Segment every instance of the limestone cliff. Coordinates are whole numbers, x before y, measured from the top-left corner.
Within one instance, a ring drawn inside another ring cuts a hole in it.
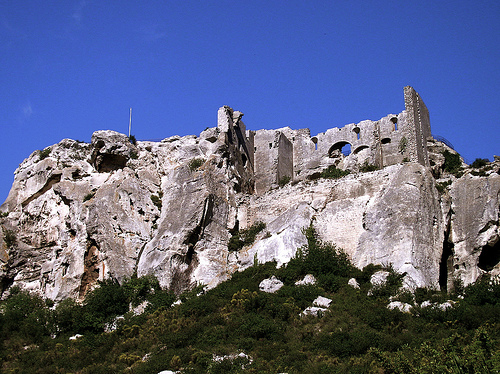
[[[467,172],[459,179],[443,171],[442,149],[449,149],[421,129],[414,134],[415,119],[408,110],[415,107],[421,112],[425,107],[417,95],[411,96],[421,104],[374,122],[367,121],[311,138],[306,130],[281,129],[252,132],[245,129],[241,113],[224,106],[219,110],[217,127],[207,129],[198,136],[173,137],[157,142],[139,142],[132,144],[126,136],[112,131],[94,132],[90,145],[67,139],[42,151],[36,151],[18,167],[9,197],[0,208],[0,292],[6,292],[13,284],[33,290],[55,300],[82,297],[99,279],[112,278],[121,281],[133,275],[155,274],[162,286],[180,292],[198,283],[213,286],[255,262],[277,261],[278,265],[284,265],[306,241],[301,229],[312,223],[322,239],[342,247],[358,267],[374,264],[392,265],[396,270],[408,273],[404,281],[408,287],[451,288],[456,278],[467,285],[485,273],[500,274],[499,222],[500,188],[499,162],[493,163],[479,177]],[[266,226],[253,243],[231,252],[228,247],[231,236],[257,222],[264,222]],[[350,169],[352,173],[340,179],[321,178],[320,172],[331,165],[341,169]],[[347,156],[341,152],[342,143],[358,144]],[[378,164],[379,170],[363,172],[369,164]],[[420,146],[423,132],[426,134],[424,149]]]

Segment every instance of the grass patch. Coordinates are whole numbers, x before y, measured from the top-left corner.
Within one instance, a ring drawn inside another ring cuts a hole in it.
[[[336,168],[335,165],[330,165],[328,168],[322,171],[320,176],[321,178],[332,179],[338,179],[350,174],[350,170],[344,170]]]

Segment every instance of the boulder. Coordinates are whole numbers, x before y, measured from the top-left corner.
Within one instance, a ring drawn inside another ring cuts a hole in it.
[[[359,284],[355,278],[350,278],[348,282],[348,285],[356,289],[359,289],[360,287],[361,286]]]
[[[371,275],[370,282],[374,287],[380,287],[384,285],[387,281],[387,279],[390,274],[388,271],[381,270],[379,271],[378,271]]]
[[[325,308],[328,308],[330,305],[332,301],[333,300],[320,296],[318,296],[313,302],[313,306]]]
[[[270,277],[272,278],[265,279],[259,283],[259,290],[263,292],[270,293],[274,293],[276,292],[283,287],[284,284],[278,279],[274,276]]]
[[[387,306],[388,309],[393,310],[398,310],[405,313],[410,313],[411,311],[412,305],[407,303],[405,303],[398,301],[391,301]]]
[[[302,280],[295,282],[296,287],[297,286],[308,285],[312,285],[316,284],[316,278],[311,274],[307,274]]]

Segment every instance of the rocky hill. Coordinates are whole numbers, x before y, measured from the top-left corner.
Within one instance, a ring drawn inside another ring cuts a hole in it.
[[[458,280],[467,285],[485,273],[500,274],[499,214],[500,202],[500,161],[468,167],[449,146],[432,138],[425,106],[413,89],[406,87],[405,92],[406,111],[375,121],[365,121],[311,137],[307,129],[295,130],[288,129],[247,131],[241,119],[243,114],[226,107],[220,108],[217,127],[208,128],[198,136],[171,137],[158,142],[143,141],[131,142],[127,136],[111,131],[96,131],[90,144],[67,139],[42,151],[36,151],[18,167],[9,196],[0,208],[0,292],[5,296],[13,285],[37,292],[50,299],[81,298],[100,280],[112,278],[120,282],[134,275],[155,275],[163,287],[179,293],[198,283],[213,287],[233,274],[258,262],[276,261],[279,266],[286,264],[306,241],[303,229],[312,224],[321,238],[342,248],[358,268],[371,264],[392,265],[395,270],[406,273],[405,284],[408,288],[425,287],[451,290]],[[342,147],[351,144],[351,153]]]

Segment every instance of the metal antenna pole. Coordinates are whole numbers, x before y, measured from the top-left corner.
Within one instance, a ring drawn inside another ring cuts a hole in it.
[[[130,107],[129,125],[129,130],[128,135],[130,139],[131,131],[131,124],[132,112],[132,108]]]

